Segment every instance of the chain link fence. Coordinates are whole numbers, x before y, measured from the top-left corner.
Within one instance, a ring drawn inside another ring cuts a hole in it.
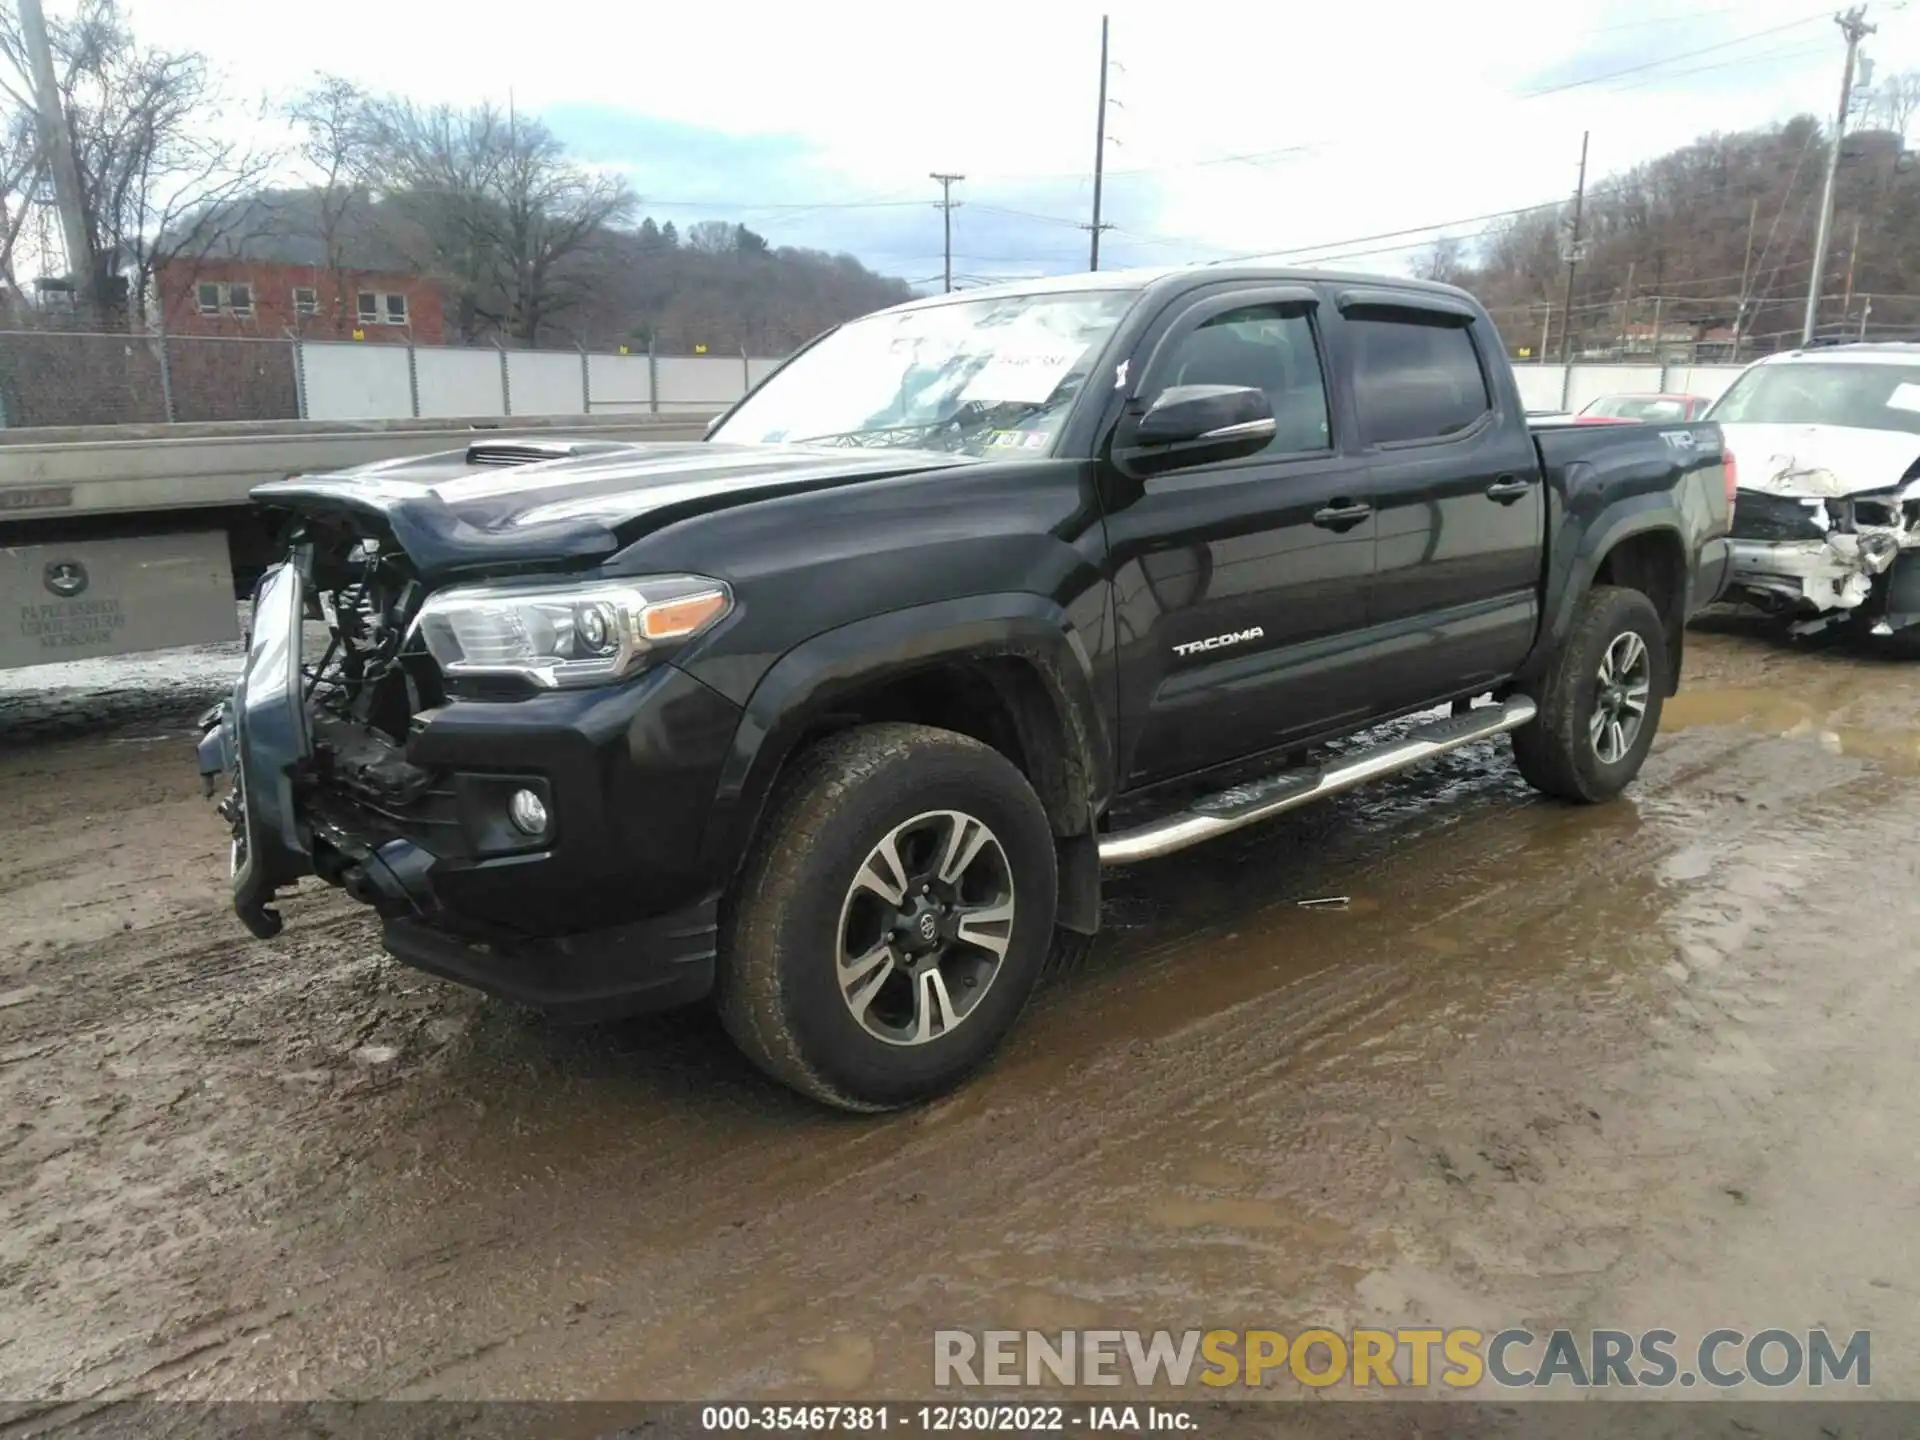
[[[43,330],[0,330],[0,430],[15,431],[60,427],[236,421],[485,418],[712,411],[738,399],[780,362],[773,358],[736,355],[664,355],[650,350],[601,353],[284,339],[106,334]]]

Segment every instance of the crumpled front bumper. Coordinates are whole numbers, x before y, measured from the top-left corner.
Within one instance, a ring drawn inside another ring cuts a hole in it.
[[[1891,535],[1830,534],[1820,539],[1765,541],[1739,539],[1733,540],[1729,581],[1730,586],[1783,606],[1820,612],[1857,609],[1873,596],[1876,578],[1890,570],[1901,554],[1901,543]]]
[[[385,949],[409,965],[573,1019],[600,1019],[686,1003],[711,989],[717,934],[717,886],[673,863],[694,849],[658,817],[672,817],[697,834],[693,797],[710,797],[738,711],[685,674],[664,666],[621,692],[546,696],[518,705],[474,705],[427,726],[423,747],[455,815],[371,812],[329,780],[330,720],[310,714],[301,665],[306,583],[296,562],[269,570],[256,592],[246,666],[230,697],[204,716],[197,760],[208,795],[227,785],[219,810],[231,827],[233,909],[254,936],[270,939],[283,929],[275,895],[310,874],[340,887],[381,916]],[[477,843],[494,833],[483,812],[506,775],[550,788],[560,826],[552,843],[502,853]]]
[[[267,572],[256,591],[246,664],[230,698],[203,716],[198,758],[206,794],[212,795],[222,777],[230,787],[219,811],[232,827],[230,870],[234,909],[255,936],[271,939],[284,923],[272,903],[277,890],[312,872],[311,841],[299,817],[294,794],[294,770],[311,753],[299,668],[304,609],[303,581],[295,563],[285,563]]]

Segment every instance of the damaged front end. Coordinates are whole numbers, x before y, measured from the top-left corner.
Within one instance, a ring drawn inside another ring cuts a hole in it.
[[[1809,633],[1845,620],[1865,620],[1876,634],[1888,634],[1920,623],[1920,476],[1910,471],[1896,487],[1850,493],[1831,471],[1779,459],[1760,485],[1739,488],[1733,517],[1729,597],[1793,619],[1796,633]]]
[[[269,939],[283,927],[275,895],[307,874],[319,875],[390,918],[414,910],[421,853],[406,832],[444,819],[432,774],[406,761],[404,746],[409,727],[436,700],[437,672],[407,637],[423,593],[401,556],[383,553],[378,541],[352,538],[301,544],[262,578],[255,594],[246,665],[231,697],[202,718],[199,764],[207,794],[226,784],[218,812],[232,826],[231,879],[235,912],[254,935]],[[326,625],[325,645],[307,643],[309,626]]]

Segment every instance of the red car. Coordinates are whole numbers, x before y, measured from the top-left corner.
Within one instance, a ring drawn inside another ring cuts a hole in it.
[[[1575,416],[1576,423],[1662,423],[1689,422],[1701,418],[1711,403],[1710,397],[1686,394],[1649,393],[1645,394],[1619,394],[1600,397],[1591,402]]]

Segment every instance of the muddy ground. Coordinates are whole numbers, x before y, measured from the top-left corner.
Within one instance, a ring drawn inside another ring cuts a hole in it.
[[[758,1078],[700,1013],[578,1032],[388,963],[365,914],[327,893],[300,893],[276,942],[250,941],[225,907],[223,837],[192,772],[190,718],[228,682],[233,659],[218,652],[44,678],[3,677],[0,724],[0,1397],[61,1403],[117,1397],[900,1397],[928,1393],[935,1328],[1452,1326],[1872,1329],[1873,1394],[1920,1398],[1920,949],[1920,668],[1723,621],[1692,637],[1686,681],[1643,778],[1620,803],[1578,810],[1536,800],[1512,774],[1502,742],[1125,876],[1110,886],[1108,932],[1087,972],[1042,993],[1000,1063],[948,1102],[878,1122],[826,1115]],[[1300,909],[1299,900],[1338,894],[1348,909]]]

